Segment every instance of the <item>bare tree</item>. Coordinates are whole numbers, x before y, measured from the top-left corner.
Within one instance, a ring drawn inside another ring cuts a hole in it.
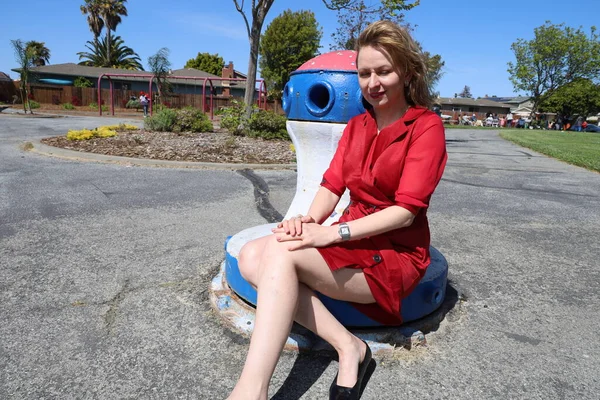
[[[266,16],[274,0],[251,0],[251,6],[252,20],[249,22],[244,9],[244,0],[233,0],[237,10],[243,17],[247,30],[250,47],[247,76],[244,101],[246,104],[246,112],[241,125],[238,129],[243,129],[252,112],[252,107],[254,100],[256,81],[257,67],[257,63],[259,52],[259,47],[262,27]]]

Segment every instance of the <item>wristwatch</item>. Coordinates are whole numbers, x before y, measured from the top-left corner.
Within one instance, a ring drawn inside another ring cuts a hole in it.
[[[345,241],[350,240],[351,236],[350,230],[348,225],[346,225],[348,224],[344,222],[339,224],[338,232],[343,241]]]

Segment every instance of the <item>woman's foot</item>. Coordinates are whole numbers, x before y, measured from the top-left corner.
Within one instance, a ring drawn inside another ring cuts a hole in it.
[[[359,370],[359,364],[364,360],[367,349],[367,344],[355,336],[352,335],[352,341],[346,346],[338,351],[339,359],[339,370],[337,378],[337,385],[339,386],[351,388],[356,384]]]

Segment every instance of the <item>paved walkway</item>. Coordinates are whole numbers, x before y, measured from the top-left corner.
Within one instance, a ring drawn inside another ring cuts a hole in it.
[[[236,171],[149,167],[58,159],[20,150],[22,143],[64,133],[67,128],[95,127],[107,121],[99,118],[27,118],[0,115],[0,366],[0,398],[30,399],[49,398],[144,398],[224,399],[239,374],[248,342],[223,327],[210,309],[206,289],[222,258],[224,238],[245,228],[265,222],[256,208],[253,183]],[[450,157],[446,174],[433,200],[430,214],[433,244],[444,253],[450,265],[452,285],[466,295],[435,331],[427,333],[428,347],[397,351],[394,356],[380,360],[362,399],[595,399],[600,389],[600,340],[597,335],[600,312],[600,279],[598,229],[600,225],[600,175],[544,157],[501,140],[495,131],[449,130],[447,134]],[[275,374],[271,392],[275,399],[324,399],[336,371],[336,363],[320,354],[284,354]],[[295,190],[295,171],[255,171],[268,184],[270,203],[284,214]]]

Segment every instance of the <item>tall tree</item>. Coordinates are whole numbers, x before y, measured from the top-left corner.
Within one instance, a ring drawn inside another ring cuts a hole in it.
[[[85,4],[80,6],[81,14],[87,15],[87,19],[88,25],[90,29],[94,36],[94,41],[97,42],[98,38],[101,34],[104,27],[104,22],[101,17],[101,6],[102,0],[85,0]]]
[[[465,85],[463,89],[458,95],[458,97],[465,98],[471,98],[473,97],[471,93],[470,88],[469,86]]]
[[[312,11],[296,11],[286,10],[272,21],[261,38],[259,52],[261,57],[259,61],[261,76],[265,79],[270,96],[281,98],[283,88],[289,79],[289,74],[318,53],[322,31]]]
[[[594,84],[591,80],[580,78],[556,89],[540,103],[540,110],[547,112],[553,112],[568,116],[577,115],[581,115],[585,117],[596,114],[600,111],[600,85]]]
[[[244,100],[246,104],[246,113],[239,129],[244,129],[247,121],[248,121],[252,112],[252,106],[254,98],[256,82],[257,64],[260,41],[260,37],[264,20],[274,0],[251,0],[251,11],[252,19],[250,24],[244,10],[244,0],[233,0],[237,11],[242,15],[246,26],[250,46],[250,50]]]
[[[530,95],[533,101],[533,113],[537,110],[540,103],[557,89],[579,78],[596,79],[600,78],[600,41],[595,27],[591,28],[589,36],[583,31],[581,27],[576,30],[563,24],[554,25],[549,21],[544,25],[534,29],[534,38],[530,40],[519,39],[511,45],[516,61],[507,63],[509,75],[515,89],[525,92]]]
[[[200,70],[214,75],[221,76],[222,74],[222,70],[225,64],[224,59],[217,54],[211,54],[206,52],[202,53],[199,52],[196,57],[188,60],[184,66],[184,68],[192,68]]]
[[[443,75],[443,67],[445,66],[445,62],[442,60],[440,55],[433,55],[426,51],[423,51],[423,57],[425,58],[425,62],[427,66],[427,79],[428,87],[433,97],[438,97],[440,93],[435,90],[437,84]]]
[[[44,42],[28,41],[26,44],[26,50],[30,52],[33,58],[33,64],[36,66],[43,66],[49,63],[50,55],[50,50],[46,47]]]
[[[338,15],[338,28],[332,35],[334,42],[331,46],[331,50],[354,49],[356,40],[360,34],[369,24],[375,20],[390,20],[397,23],[403,22],[404,18],[404,11],[407,11],[419,5],[421,0],[415,0],[411,2],[403,0],[384,0],[372,2],[367,5],[364,0],[322,0],[325,6],[331,10],[337,11]]]
[[[157,84],[159,102],[161,102],[163,98],[169,96],[172,91],[172,87],[168,79],[169,74],[170,72],[171,64],[168,58],[170,53],[169,48],[162,48],[156,53],[148,58],[148,66],[156,78]]]
[[[404,0],[383,0],[371,2],[367,5],[364,0],[322,0],[326,7],[331,10],[337,11],[338,15],[338,28],[332,36],[335,42],[330,46],[332,50],[339,50],[343,49],[354,50],[357,38],[360,34],[368,25],[376,20],[389,20],[398,24],[403,24],[404,20],[404,12],[412,9],[420,4],[420,0],[415,0],[411,2]],[[437,95],[435,88],[443,74],[442,70],[445,64],[440,55],[433,55],[421,48],[427,67],[428,86],[433,95]],[[407,25],[406,29],[411,29]]]
[[[15,58],[19,65],[20,83],[20,93],[24,110],[24,113],[27,113],[27,109],[32,113],[32,111],[28,93],[28,85],[32,75],[31,68],[34,67],[34,55],[31,49],[28,49],[25,43],[21,39],[10,40],[15,54]]]
[[[110,53],[108,50],[108,39],[105,35],[100,41],[87,41],[86,47],[90,52],[81,52],[77,53],[80,60],[80,65],[99,67],[118,68],[132,70],[143,70],[140,57],[130,48],[126,46],[120,36],[114,36],[110,46]]]
[[[107,29],[106,35],[107,41],[107,49],[108,59],[112,58],[110,53],[112,48],[111,32],[116,30],[117,26],[122,22],[122,16],[128,16],[125,4],[128,0],[101,0],[100,14]]]

